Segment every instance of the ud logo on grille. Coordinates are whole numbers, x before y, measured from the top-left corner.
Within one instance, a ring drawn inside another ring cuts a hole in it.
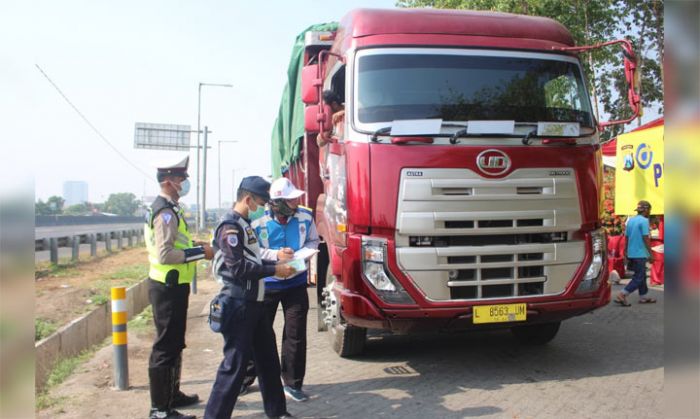
[[[499,175],[507,172],[511,164],[510,158],[502,151],[494,149],[490,149],[482,152],[477,156],[477,166],[479,170],[488,175]]]

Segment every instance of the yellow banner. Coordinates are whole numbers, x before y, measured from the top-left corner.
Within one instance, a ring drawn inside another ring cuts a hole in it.
[[[655,127],[618,136],[617,141],[615,184],[615,214],[620,215],[627,215],[636,214],[635,210],[638,200],[648,200],[652,206],[652,214],[664,214],[664,196],[663,192],[664,174],[664,126]]]

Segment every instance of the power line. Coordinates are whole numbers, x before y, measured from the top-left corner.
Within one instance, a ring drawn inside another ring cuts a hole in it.
[[[152,174],[151,176],[131,161],[112,144],[110,142],[88,119],[70,100],[38,64],[35,64],[36,67],[48,81],[57,91],[69,105],[83,120],[103,141],[125,161],[144,176],[148,179],[155,182]]]

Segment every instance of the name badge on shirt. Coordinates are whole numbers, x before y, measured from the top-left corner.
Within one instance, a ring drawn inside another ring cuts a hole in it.
[[[246,234],[248,237],[248,244],[253,244],[257,243],[257,240],[255,235],[251,227],[246,227],[245,230]]]

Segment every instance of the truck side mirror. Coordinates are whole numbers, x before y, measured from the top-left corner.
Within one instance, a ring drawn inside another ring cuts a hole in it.
[[[626,119],[613,121],[599,122],[599,130],[611,125],[625,124],[630,122],[641,115],[641,99],[636,87],[639,83],[637,69],[637,58],[632,46],[631,42],[625,39],[618,40],[610,41],[594,45],[569,47],[551,47],[554,50],[577,53],[582,52],[588,52],[592,50],[614,45],[619,44],[623,52],[624,73],[628,88],[627,95],[630,106],[633,112],[632,116]]]
[[[318,104],[319,100],[319,88],[322,84],[322,80],[318,76],[318,64],[304,66],[302,69],[301,80],[301,94],[302,100],[305,104],[310,105]]]
[[[316,134],[320,132],[322,127],[323,131],[328,131],[332,129],[331,111],[330,106],[325,104],[321,105],[315,105],[307,106],[305,110],[305,131],[308,133]]]

